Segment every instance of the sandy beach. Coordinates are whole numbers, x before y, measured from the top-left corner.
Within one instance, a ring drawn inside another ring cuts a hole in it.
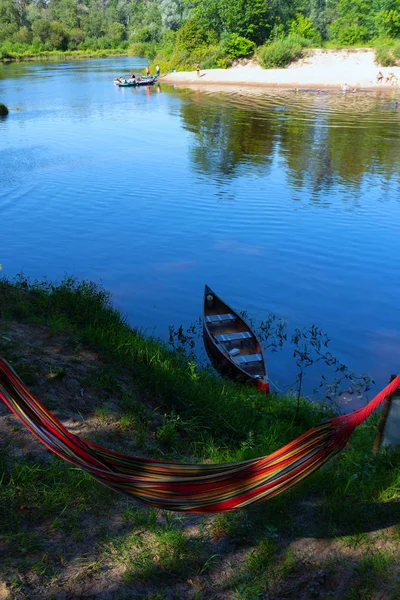
[[[180,85],[186,84],[190,87],[201,85],[237,85],[290,88],[341,88],[346,83],[350,91],[354,89],[400,89],[400,67],[381,67],[375,61],[375,52],[370,49],[344,50],[322,50],[318,49],[309,51],[306,57],[292,63],[289,67],[282,69],[265,69],[254,62],[240,64],[229,69],[215,69],[201,70],[199,76],[196,71],[184,72],[171,72],[161,78],[163,82]],[[398,80],[393,84],[384,80],[392,72]],[[384,77],[383,83],[377,83],[377,75],[380,70]]]

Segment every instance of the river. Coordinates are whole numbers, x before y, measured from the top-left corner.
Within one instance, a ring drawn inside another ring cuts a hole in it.
[[[113,84],[113,76],[143,69],[147,61],[136,57],[0,65],[0,101],[10,106],[10,115],[0,121],[0,200],[1,232],[0,263],[7,278],[22,272],[31,278],[59,280],[66,274],[101,282],[113,295],[114,302],[136,327],[167,341],[169,326],[186,328],[200,316],[204,283],[208,284],[233,307],[244,310],[257,322],[272,312],[284,319],[290,329],[317,324],[329,337],[331,351],[353,370],[369,374],[376,382],[374,391],[386,383],[391,373],[400,373],[399,259],[400,255],[400,94],[397,89],[368,93],[345,94],[338,92],[290,91],[231,88],[222,91],[175,89],[165,84],[147,88],[119,88]],[[290,352],[267,353],[271,379],[284,390],[296,376],[297,370]]]

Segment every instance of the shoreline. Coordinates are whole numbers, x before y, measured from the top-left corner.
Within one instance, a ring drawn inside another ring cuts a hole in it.
[[[73,60],[86,59],[124,57],[129,56],[129,54],[120,52],[114,53],[103,53],[103,51],[95,51],[81,54],[77,53],[69,52],[53,54],[50,50],[49,53],[37,55],[9,57],[0,58],[0,64],[20,63],[24,62],[47,61]]]
[[[200,76],[195,71],[177,72],[168,73],[161,78],[163,82],[184,87],[227,86],[249,86],[257,88],[298,89],[322,90],[326,89],[331,90],[336,89],[340,91],[345,84],[348,91],[357,90],[374,91],[382,89],[389,90],[400,90],[400,67],[383,67],[375,63],[375,52],[370,49],[355,50],[316,50],[299,60],[282,69],[265,69],[256,63],[240,64],[229,69],[210,69],[200,70]],[[380,71],[384,78],[382,83],[377,83],[377,75]],[[393,81],[386,81],[390,74],[394,75]]]

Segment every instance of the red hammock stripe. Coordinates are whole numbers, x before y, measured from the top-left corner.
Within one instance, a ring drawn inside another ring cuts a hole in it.
[[[205,513],[231,511],[263,500],[287,490],[313,473],[344,447],[355,428],[370,416],[382,402],[400,386],[400,374],[388,385],[365,407],[348,414],[336,417],[313,428],[285,446],[268,456],[236,463],[191,465],[165,462],[130,456],[104,448],[71,433],[32,395],[10,366],[0,358],[0,397],[25,426],[50,450],[67,461],[83,469],[104,485],[156,507],[178,511]]]

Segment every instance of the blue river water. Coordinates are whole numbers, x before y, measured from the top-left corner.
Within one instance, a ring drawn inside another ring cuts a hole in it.
[[[0,121],[0,201],[2,274],[12,279],[19,272],[31,278],[59,280],[67,274],[99,282],[112,292],[114,301],[135,327],[168,341],[169,326],[186,328],[200,316],[204,283],[208,284],[232,306],[245,311],[257,322],[274,312],[287,322],[290,329],[316,324],[331,338],[330,350],[352,370],[370,375],[375,381],[374,391],[386,383],[391,373],[400,373],[399,261],[400,257],[400,93],[396,90],[351,94],[233,88],[217,89],[177,89],[162,83],[151,88],[119,88],[113,84],[113,76],[143,69],[148,61],[138,58],[112,58],[63,62],[9,64],[0,66],[0,101],[9,105],[10,115]],[[285,389],[296,376],[296,364],[290,352],[267,352],[270,378]],[[309,381],[309,389],[318,381]]]

